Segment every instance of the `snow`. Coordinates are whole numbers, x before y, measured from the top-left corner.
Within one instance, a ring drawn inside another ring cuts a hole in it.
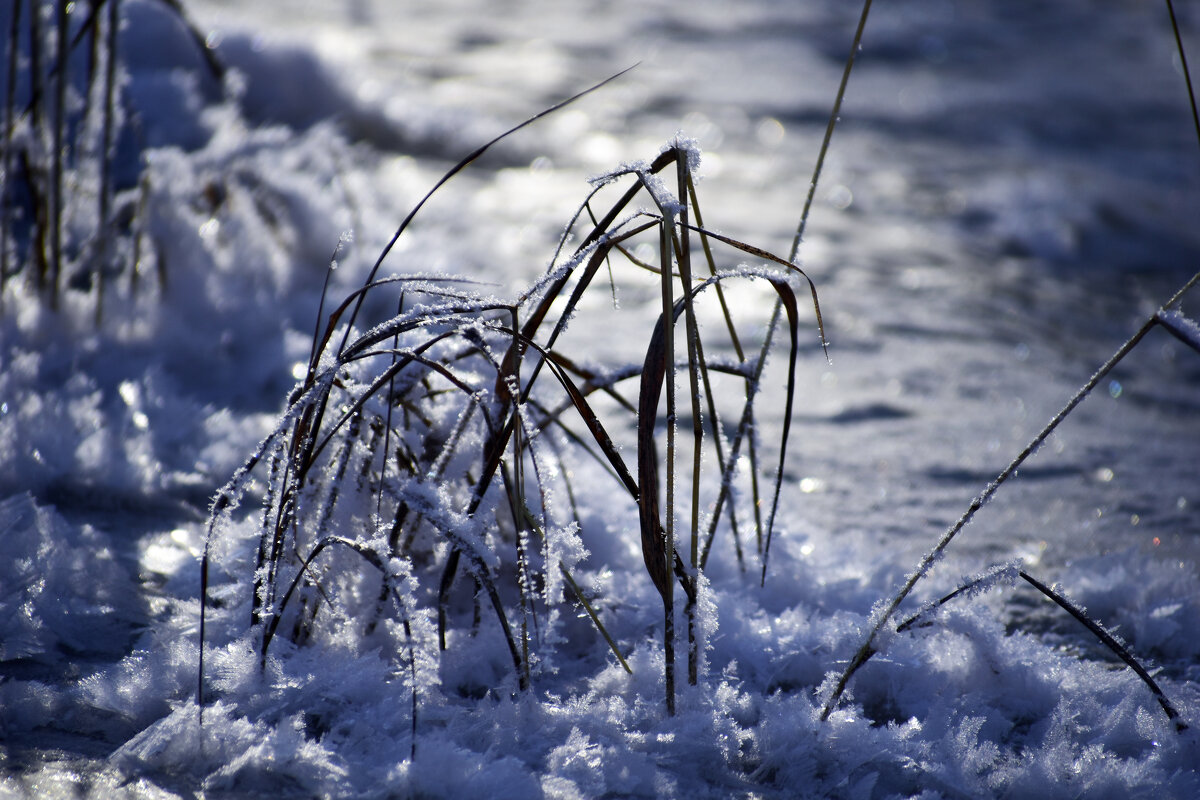
[[[437,314],[434,335],[462,323],[501,360],[504,340],[477,309],[534,298],[590,258],[554,255],[564,224],[593,186],[610,191],[666,147],[681,147],[700,180],[705,227],[778,254],[790,243],[858,11],[841,3],[611,2],[580,9],[544,0],[498,10],[480,0],[408,8],[382,0],[357,0],[338,11],[304,0],[260,4],[197,0],[186,7],[227,72],[217,77],[166,2],[125,0],[113,216],[131,219],[112,251],[139,279],[110,282],[98,323],[94,291],[66,290],[55,312],[22,274],[6,278],[0,302],[0,797],[776,797],[1200,797],[1200,489],[1195,482],[1200,384],[1195,298],[1159,310],[1200,264],[1200,160],[1165,13],[1150,4],[957,4],[925,2],[873,9],[799,259],[819,290],[832,362],[803,316],[796,404],[766,583],[746,524],[742,569],[724,523],[698,587],[699,685],[687,686],[684,636],[677,645],[678,713],[665,714],[660,599],[641,561],[637,508],[602,464],[533,420],[536,395],[519,421],[536,454],[524,479],[553,486],[517,545],[509,512],[465,515],[470,491],[448,478],[465,458],[443,449],[426,475],[385,477],[471,555],[469,569],[493,579],[515,626],[531,630],[531,688],[524,690],[484,592],[482,625],[472,630],[470,580],[455,583],[447,651],[439,651],[436,589],[447,542],[418,542],[412,559],[394,558],[372,500],[329,496],[338,459],[298,504],[332,537],[317,563],[332,601],[309,639],[277,635],[265,655],[250,621],[266,496],[289,479],[268,469],[304,410],[338,385],[362,393],[378,375],[369,362],[417,352],[411,321]],[[827,720],[821,707],[885,604],[937,538],[1111,353],[1149,318],[1159,323],[1111,375],[1117,388],[1088,397],[964,530],[898,611],[896,625],[963,584],[976,584],[905,630],[886,629]],[[658,313],[658,278],[615,273],[622,303],[604,287],[582,299],[560,344],[601,383],[640,364]],[[454,162],[501,131],[641,59],[629,75],[502,142],[430,200],[380,269],[387,282],[365,305],[347,353],[369,346],[380,355],[352,363],[326,351],[306,388],[315,322],[360,285],[400,220]],[[1021,568],[1054,586],[1121,639],[1149,670],[1189,727],[1178,731],[1145,685],[1067,615],[1014,577]],[[471,436],[498,386],[479,364],[455,364],[475,394],[451,393],[428,406],[429,445]],[[733,251],[718,266],[736,324],[760,335],[776,293],[756,277],[775,269]],[[93,164],[75,169],[68,241],[96,229]],[[765,465],[782,428],[782,404],[764,400],[756,441]],[[568,588],[561,564],[589,600],[632,671],[625,670]],[[196,702],[202,609],[200,563],[208,558],[203,716]],[[356,622],[387,583],[391,604],[370,632]],[[365,438],[340,451],[344,472],[372,457]],[[778,398],[788,360],[773,357],[763,392]],[[667,214],[679,208],[672,178],[652,181]],[[680,477],[678,519],[689,517],[690,477]],[[697,312],[706,335],[725,321],[704,305]],[[517,578],[536,596],[533,611],[518,607]],[[634,440],[619,436],[613,447],[632,465]],[[1197,17],[1183,16],[1185,43],[1197,41]],[[707,354],[713,363],[737,365],[732,349]]]

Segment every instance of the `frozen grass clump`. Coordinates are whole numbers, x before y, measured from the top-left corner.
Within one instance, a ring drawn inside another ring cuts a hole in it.
[[[726,284],[757,280],[768,284],[786,311],[790,340],[785,420],[789,417],[799,343],[797,298],[791,283],[804,274],[788,262],[700,226],[693,175],[699,157],[692,144],[677,138],[651,163],[629,165],[599,179],[567,229],[581,227],[581,241],[572,254],[556,254],[545,277],[512,302],[484,295],[467,281],[411,274],[377,278],[379,268],[428,195],[400,227],[361,288],[319,319],[305,379],[293,392],[281,423],[217,498],[210,527],[209,546],[220,537],[255,474],[267,491],[250,589],[250,624],[264,670],[279,634],[297,644],[355,629],[370,640],[387,620],[403,638],[391,645],[408,669],[416,730],[419,651],[432,645],[417,629],[425,613],[437,614],[437,651],[473,646],[485,606],[509,659],[514,687],[526,690],[538,674],[554,674],[554,647],[564,639],[557,625],[564,601],[578,603],[618,661],[628,670],[623,654],[571,573],[590,568],[571,478],[574,460],[598,461],[641,529],[641,555],[663,606],[664,686],[668,713],[675,711],[675,582],[686,596],[688,684],[697,684],[713,613],[703,570],[726,505],[739,565],[743,563],[738,515],[765,561],[780,487],[777,478],[769,518],[753,514],[732,501],[736,461],[753,425],[758,376],[744,357],[725,299]],[[600,269],[619,257],[660,286],[662,310],[642,362],[597,373],[565,347],[568,326]],[[745,400],[734,440],[725,440],[712,381],[724,372]],[[677,444],[674,378],[664,381],[677,364],[690,381],[692,438],[687,445]],[[364,332],[353,325],[369,293],[394,295],[398,314]],[[712,254],[715,244],[768,261],[772,266],[720,271]],[[702,300],[717,308],[724,342],[703,344],[694,311]],[[458,677],[457,692],[495,691],[495,671]],[[691,514],[676,534],[676,485],[691,489]],[[636,238],[644,234],[658,247],[653,264],[631,254]],[[615,442],[621,435],[636,444],[637,479]],[[603,214],[594,209],[604,191],[617,197]],[[442,183],[483,153],[486,145],[451,170]],[[460,568],[474,590],[454,592]],[[666,450],[665,483],[660,483],[659,448]],[[709,277],[693,275],[693,251]],[[787,422],[775,449],[785,457]],[[684,326],[679,350],[674,343],[676,322]],[[636,395],[627,395],[622,384],[639,382]],[[649,209],[631,207],[642,191]],[[674,195],[658,173],[674,177]],[[703,513],[702,488],[712,494]],[[685,452],[691,467],[676,465]],[[658,506],[664,490],[667,515]]]

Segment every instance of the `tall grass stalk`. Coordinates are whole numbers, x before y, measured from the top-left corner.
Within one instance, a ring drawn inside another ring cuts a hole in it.
[[[825,160],[840,113],[849,79],[860,50],[872,0],[865,0],[859,18],[849,53],[847,57],[810,182],[805,201],[793,240],[788,260],[791,264],[796,262]],[[760,550],[762,562],[760,584],[765,585],[771,541],[777,509],[782,470],[776,476],[776,488],[766,529],[765,543],[760,540]],[[769,332],[760,350],[755,369],[755,374],[760,376],[771,345],[771,336]],[[780,320],[781,305],[776,302],[768,328],[772,333]],[[748,397],[743,420],[748,424],[753,420],[749,412],[751,401]],[[790,425],[790,414],[783,424]]]

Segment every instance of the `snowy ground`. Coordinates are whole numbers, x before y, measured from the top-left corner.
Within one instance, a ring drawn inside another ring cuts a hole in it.
[[[950,523],[1082,384],[1200,265],[1200,155],[1165,8],[1150,2],[883,3],[873,10],[799,259],[820,290],[832,362],[813,345],[802,352],[793,439],[766,588],[736,570],[727,538],[714,551],[706,670],[672,719],[663,713],[658,600],[637,551],[637,512],[612,500],[606,477],[580,463],[580,501],[585,575],[634,671],[628,677],[592,629],[566,607],[532,691],[520,695],[495,635],[455,648],[423,678],[416,760],[410,760],[410,696],[386,643],[334,634],[305,648],[280,649],[261,675],[243,622],[249,569],[238,523],[225,530],[213,593],[231,606],[215,623],[210,701],[200,733],[195,704],[200,552],[210,500],[273,426],[306,361],[325,268],[342,232],[355,231],[332,281],[337,298],[356,287],[399,220],[456,159],[519,120],[639,60],[631,74],[508,140],[435,197],[386,267],[390,271],[471,275],[511,298],[546,270],[557,237],[594,175],[654,154],[681,128],[703,148],[701,199],[708,226],[786,256],[859,11],[846,2],[536,2],[351,3],[197,1],[187,6],[219,55],[245,80],[240,104],[224,103],[190,42],[154,1],[126,2],[127,95],[148,167],[146,286],[136,299],[118,297],[98,331],[86,296],[51,314],[18,279],[6,286],[0,341],[0,595],[0,796],[149,798],[198,795],[584,797],[1200,796],[1200,761],[1200,355],[1154,330],[963,532],[900,615],[946,593],[965,576],[1011,560],[1072,596],[1143,658],[1190,728],[1177,734],[1144,684],[1064,613],[1020,583],[950,605],[931,626],[894,636],[855,678],[840,711],[818,720],[828,682],[860,645],[872,606],[892,594]],[[598,307],[572,329],[598,364],[638,362],[646,335],[613,337]],[[648,332],[658,311],[645,286],[621,286],[622,328]],[[1183,15],[1185,43],[1200,43],[1200,18]],[[744,295],[747,325],[769,295]]]

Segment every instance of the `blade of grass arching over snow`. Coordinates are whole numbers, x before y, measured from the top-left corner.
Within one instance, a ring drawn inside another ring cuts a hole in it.
[[[1020,577],[1062,608],[1083,625],[1135,672],[1150,690],[1169,719],[1173,722],[1177,732],[1188,730],[1179,713],[1149,673],[1123,644],[1102,625],[1088,616],[1082,608],[1066,597],[1022,570],[1019,573]]]
[[[446,332],[413,350],[402,349],[398,350],[370,351],[350,361],[380,356],[386,356],[396,359],[373,382],[364,393],[344,409],[336,422],[324,432],[311,451],[310,460],[316,459],[345,423],[361,413],[365,404],[388,385],[402,371],[411,364],[418,364],[439,375],[461,392],[471,401],[478,391],[440,361],[424,357],[423,352],[441,340],[454,336],[455,332]]]
[[[954,599],[961,596],[973,597],[981,594],[1000,584],[1011,585],[1015,582],[1019,568],[1019,561],[1015,561],[1008,563],[994,566],[966,580],[954,590],[935,601],[928,603],[898,626],[896,632],[904,632],[923,622],[928,617]],[[925,621],[923,625],[931,624]]]
[[[1019,568],[1019,560],[1010,563],[996,566],[965,582],[953,591],[926,606],[897,626],[896,631],[900,633],[911,629],[934,612],[960,596],[974,597],[1000,584],[1011,586],[1018,577],[1033,586],[1036,590],[1068,612],[1112,652],[1131,668],[1149,689],[1178,731],[1186,730],[1188,726],[1182,720],[1179,713],[1149,673],[1122,642],[1099,622],[1091,618],[1081,606]]]
[[[837,704],[851,678],[873,656],[875,640],[913,588],[929,571],[957,535],[992,498],[999,489],[1093,390],[1136,346],[1160,322],[1159,315],[1165,313],[1200,281],[1200,273],[1196,273],[1109,358],[1030,442],[971,503],[965,512],[942,536],[933,548],[924,557],[914,572],[910,574],[899,591],[886,604],[882,604],[874,611],[870,629],[865,639],[840,676],[822,711],[821,718],[826,720]]]
[[[443,298],[445,308],[438,307],[440,313],[451,314],[449,303],[460,302],[457,313],[467,313],[478,305],[478,301],[468,307],[467,302],[474,300],[470,294],[439,287],[443,284],[473,285],[478,282],[471,279],[447,276],[411,275],[395,275],[368,283],[349,293],[329,316],[321,334],[321,317],[317,319],[313,345],[310,350],[310,361],[305,386],[310,385],[336,331],[343,315],[373,291],[392,284],[398,284],[402,293],[406,290]],[[343,243],[350,241],[344,233],[327,270],[318,310],[323,310],[332,270]],[[396,329],[403,319],[412,321],[413,317],[401,314],[392,318],[390,331],[398,330],[403,333],[405,329]],[[350,345],[343,342],[342,352],[330,354],[336,361]],[[347,332],[353,329],[347,325]]]
[[[409,212],[380,253],[368,274],[364,284],[372,283],[386,258],[418,213],[439,189],[464,169],[484,155],[490,148],[509,136],[616,80],[635,68],[635,64],[572,96],[549,107],[505,131],[477,148],[449,169]],[[347,338],[361,308],[362,297],[354,305],[347,331]]]

